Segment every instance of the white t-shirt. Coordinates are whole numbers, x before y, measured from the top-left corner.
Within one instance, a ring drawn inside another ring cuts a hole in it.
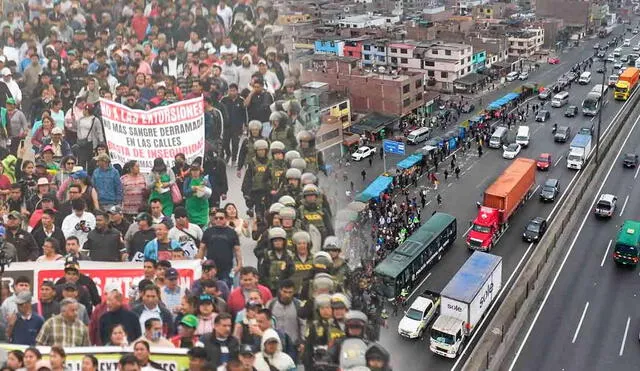
[[[189,223],[187,230],[182,230],[175,226],[169,230],[169,239],[175,240],[179,242],[181,247],[185,253],[185,257],[188,259],[194,259],[196,256],[198,251],[199,243],[202,240],[203,232],[201,228],[195,224]]]

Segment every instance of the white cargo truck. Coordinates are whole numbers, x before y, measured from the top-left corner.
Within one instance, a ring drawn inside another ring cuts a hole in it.
[[[567,157],[567,168],[571,169],[580,170],[582,167],[588,156],[591,151],[592,146],[592,142],[591,135],[585,134],[579,134],[575,136],[570,145],[570,149],[569,154]]]
[[[454,276],[443,290],[441,294],[440,315],[433,324],[430,335],[430,351],[448,358],[456,358],[482,318],[486,314],[487,310],[498,295],[502,286],[502,258],[485,252],[475,251]]]

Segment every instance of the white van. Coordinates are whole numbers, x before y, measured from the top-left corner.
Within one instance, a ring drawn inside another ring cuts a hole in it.
[[[588,84],[591,82],[591,78],[592,76],[591,72],[586,71],[582,73],[579,78],[579,84],[584,85]]]
[[[431,129],[427,127],[424,127],[417,129],[410,132],[407,137],[407,142],[410,144],[417,144],[424,141],[428,139],[430,130]]]
[[[524,125],[518,127],[516,138],[516,143],[521,145],[522,147],[526,147],[529,145],[530,139],[530,131],[529,126],[524,126]]]
[[[563,92],[558,93],[552,98],[551,105],[553,107],[558,108],[568,103],[569,95],[569,93],[565,91],[561,91]]]
[[[493,133],[490,138],[489,143],[489,147],[492,148],[502,148],[502,144],[503,145],[508,143],[508,132],[507,128],[502,126],[498,126]]]
[[[623,43],[623,47],[629,47],[630,45],[631,39],[625,39]]]

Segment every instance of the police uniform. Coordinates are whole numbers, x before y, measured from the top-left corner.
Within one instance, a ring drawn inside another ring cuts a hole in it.
[[[278,284],[281,280],[290,278],[294,272],[294,264],[292,255],[285,247],[279,255],[273,248],[266,252],[262,263],[260,267],[260,275],[266,286],[270,288],[273,292],[277,292]]]
[[[333,228],[329,216],[325,213],[324,209],[317,204],[317,202],[311,202],[303,201],[303,202],[299,209],[299,213],[304,227],[308,225],[314,225],[318,230],[322,236],[323,240],[329,235],[333,235]]]
[[[244,178],[242,186],[242,191],[247,203],[248,208],[255,206],[257,215],[263,215],[265,208],[265,202],[270,190],[270,184],[271,178],[268,159],[266,157],[262,158],[256,156],[249,161],[247,171]]]
[[[285,173],[287,169],[286,160],[278,160],[271,158],[270,163],[271,190],[279,192],[282,186]]]
[[[313,259],[309,254],[304,261],[295,253],[293,263],[294,261],[294,271],[290,279],[294,282],[295,286],[295,290],[296,296],[299,296],[303,286],[304,282],[308,280],[311,276],[313,271]]]

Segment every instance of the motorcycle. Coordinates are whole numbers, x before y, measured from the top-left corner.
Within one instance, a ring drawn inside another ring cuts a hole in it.
[[[557,124],[554,124],[552,128],[552,134],[555,134],[557,130]]]

